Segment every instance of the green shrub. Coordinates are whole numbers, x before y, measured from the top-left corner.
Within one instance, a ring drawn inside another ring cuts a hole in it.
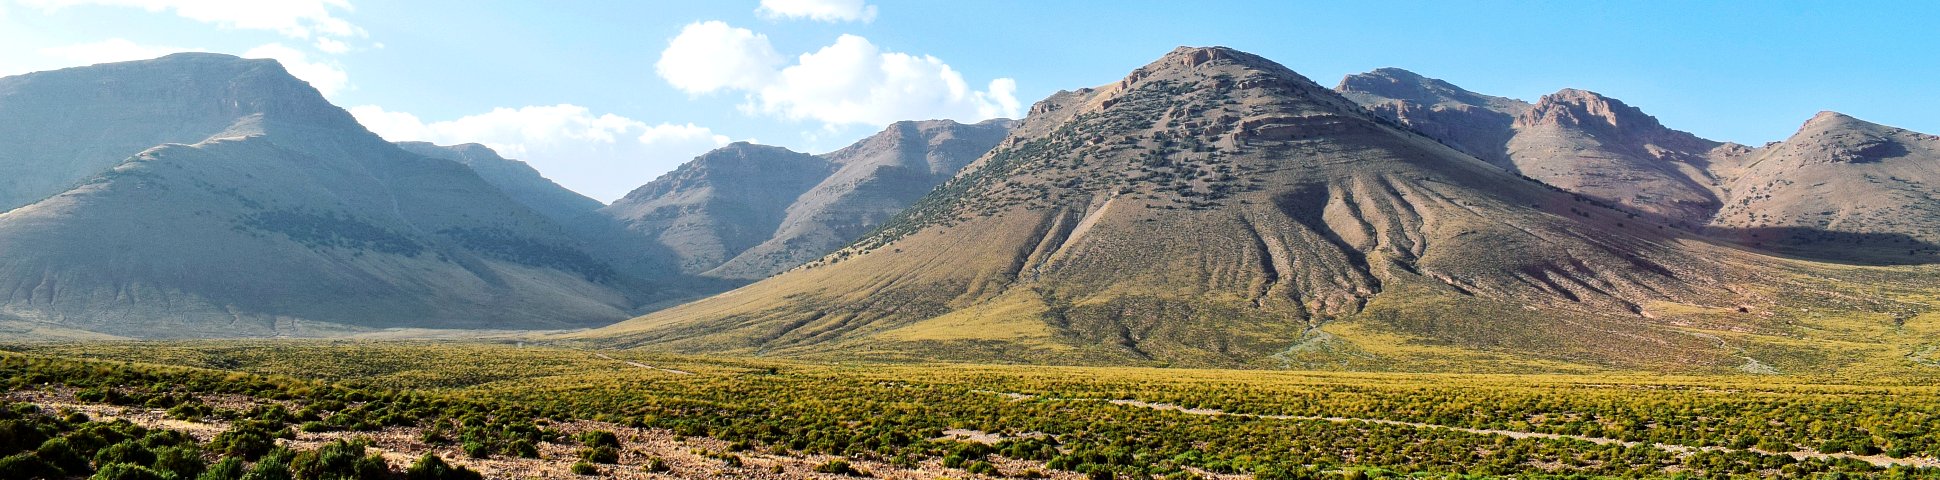
[[[375,454],[365,455],[365,443],[336,440],[316,450],[297,454],[290,464],[291,475],[297,480],[378,480],[388,477],[390,472],[382,457]]]
[[[26,450],[35,447],[48,439],[50,435],[43,427],[36,422],[25,419],[9,419],[0,421],[0,455],[6,455]]]
[[[95,465],[107,465],[121,463],[144,466],[152,465],[156,460],[155,453],[144,447],[137,441],[129,440],[112,445],[97,452],[93,460]]]
[[[288,459],[289,455],[287,450],[278,449],[265,455],[243,476],[241,480],[294,480],[292,474]]]
[[[161,473],[143,466],[125,463],[113,463],[102,466],[89,480],[169,480],[166,476]]]
[[[35,455],[65,472],[78,473],[90,471],[88,458],[72,447],[66,437],[47,440],[35,451]]]
[[[579,457],[588,462],[604,464],[616,464],[619,460],[619,454],[618,450],[610,446],[603,446],[584,448],[578,452]]]
[[[63,470],[31,453],[21,453],[0,459],[0,478],[13,479],[55,478],[63,476]],[[84,462],[81,470],[67,473],[86,473],[86,466]]]
[[[604,446],[609,447],[618,448],[620,445],[618,438],[613,432],[600,430],[595,430],[582,433],[579,437],[581,442],[590,447],[600,447]]]
[[[966,469],[969,473],[995,476],[999,476],[999,472],[992,464],[987,461],[980,460],[971,463]]]
[[[236,457],[226,457],[207,468],[201,475],[197,476],[195,480],[241,480],[245,474],[246,468],[245,462]]]
[[[867,473],[855,468],[850,462],[842,459],[833,459],[812,468],[815,472],[849,476],[868,476]]]
[[[601,471],[594,465],[582,460],[571,465],[570,469],[572,473],[579,475],[598,475]]]
[[[275,446],[275,436],[257,422],[237,422],[232,428],[214,437],[209,444],[210,450],[221,455],[241,457],[247,460],[256,460],[272,450]]]
[[[183,479],[194,478],[202,473],[208,466],[202,458],[199,449],[190,444],[163,448],[155,451],[156,460],[152,466],[159,471],[170,474],[175,478]]]
[[[671,470],[670,465],[663,459],[659,457],[649,457],[644,463],[642,467],[643,471],[651,473],[663,473]]]
[[[464,443],[461,448],[465,454],[473,458],[486,458],[491,454],[491,450],[489,446],[483,442],[473,441]]]
[[[482,474],[463,467],[450,465],[441,458],[431,453],[426,453],[406,470],[406,480],[478,480],[482,478]]]
[[[539,453],[535,443],[528,440],[521,439],[512,442],[508,446],[508,452],[512,455],[521,458],[529,458],[534,459],[539,458]]]

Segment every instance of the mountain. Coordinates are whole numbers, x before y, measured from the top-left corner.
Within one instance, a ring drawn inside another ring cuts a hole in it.
[[[1707,140],[1663,126],[1657,119],[1623,102],[1589,91],[1566,89],[1544,97],[1517,118],[1508,153],[1520,173],[1563,189],[1692,224],[1702,224],[1721,207],[1716,177],[1711,172],[1711,162],[1745,152],[1742,146]]]
[[[1650,365],[1725,362],[1717,343],[1655,320],[1661,311],[1755,303],[1725,286],[1751,275],[1721,260],[1744,255],[1521,178],[1403,127],[1269,60],[1227,48],[1181,48],[1109,85],[1058,93],[1039,103],[1002,144],[863,240],[806,266],[721,295],[573,336],[618,345],[679,351],[1063,362],[1156,362],[1199,365],[1289,365],[1313,351],[1429,344],[1485,359],[1507,347],[1536,357],[1585,363]],[[1335,337],[1349,331],[1365,334],[1349,341]]]
[[[835,171],[797,198],[786,210],[786,215],[769,239],[740,253],[708,273],[713,276],[754,280],[766,277],[820,257],[858,239],[954,175],[957,171],[993,148],[1007,136],[1015,121],[999,119],[968,125],[948,120],[897,122],[877,134],[848,147],[820,156],[838,167]]]
[[[475,143],[447,146],[441,146],[424,142],[398,142],[398,146],[406,151],[420,155],[454,161],[468,166],[486,182],[496,187],[514,200],[541,214],[560,222],[579,222],[592,215],[605,204],[569,190],[546,178],[525,162],[504,158],[490,148]]]
[[[211,54],[178,54],[156,59],[29,74],[0,80],[0,166],[27,176],[9,185],[9,196],[25,203],[0,215],[0,321],[33,328],[83,330],[130,337],[205,337],[331,334],[380,328],[562,328],[606,324],[665,294],[590,254],[560,225],[497,189],[464,164],[407,152],[373,134],[275,62]]]
[[[301,115],[314,106],[285,97],[308,85],[286,82],[280,68],[259,62],[236,62],[218,55],[184,54],[167,57],[164,61],[118,63],[0,78],[0,139],[6,139],[0,150],[0,213],[30,204],[77,187],[88,179],[125,161],[129,156],[154,146],[172,143],[194,143],[229,130],[241,117],[254,113],[277,115]],[[93,99],[77,95],[83,92],[94,94]]]
[[[1754,245],[1784,252],[1848,260],[1932,263],[1940,253],[1940,137],[1872,123],[1834,112],[1820,112],[1786,140],[1756,150],[1729,176],[1727,201],[1711,224],[1713,230]]]
[[[1712,171],[1713,162],[1730,163],[1750,149],[1739,145],[1707,140],[1663,126],[1657,119],[1618,100],[1584,90],[1566,89],[1547,95],[1534,104],[1471,92],[1449,83],[1392,67],[1345,77],[1336,90],[1380,116],[1411,127],[1454,148],[1508,170],[1572,192],[1637,211],[1673,219],[1691,228],[1703,225],[1722,205],[1719,180]]]
[[[646,244],[675,251],[681,272],[743,282],[760,279],[817,258],[858,239],[1003,140],[1015,122],[1008,120],[992,120],[969,125],[947,120],[897,122],[879,133],[836,152],[815,156],[770,146],[738,142],[703,155],[635,190],[601,211],[644,239]]]
[[[1833,112],[1820,113],[1789,139],[1758,148],[1709,140],[1667,127],[1635,107],[1594,92],[1566,88],[1533,104],[1470,92],[1447,82],[1391,67],[1346,77],[1335,90],[1381,117],[1400,123],[1472,156],[1567,191],[1629,210],[1670,220],[1674,225],[1764,250],[1824,260],[1867,263],[1930,263],[1936,261],[1935,225],[1940,225],[1940,200],[1930,194],[1936,160],[1931,135],[1878,125]]]
[[[822,158],[777,147],[738,142],[707,153],[638,188],[601,210],[649,243],[662,245],[676,254],[680,271],[691,274],[704,273],[769,238],[785,217],[786,207],[837,169],[836,165]]]
[[[1458,150],[1511,171],[1517,168],[1508,153],[1508,144],[1514,133],[1515,118],[1532,108],[1527,102],[1475,93],[1438,79],[1427,78],[1400,68],[1380,68],[1371,72],[1346,76],[1337,87],[1336,91],[1383,117],[1409,126]]]

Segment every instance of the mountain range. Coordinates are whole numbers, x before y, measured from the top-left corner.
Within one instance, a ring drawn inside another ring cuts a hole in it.
[[[1264,58],[1225,48],[1180,48],[1112,84],[1055,94],[1038,104],[1002,144],[868,237],[804,267],[723,294],[573,336],[611,345],[674,351],[846,358],[855,357],[1075,363],[1142,363],[1269,367],[1417,368],[1430,364],[1468,368],[1553,368],[1572,366],[1769,371],[1773,359],[1815,349],[1795,342],[1823,335],[1827,325],[1798,316],[1836,294],[1841,315],[1891,315],[1902,322],[1926,307],[1883,296],[1858,296],[1806,279],[1845,275],[1829,258],[1849,264],[1933,263],[1921,221],[1895,220],[1854,207],[1834,222],[1818,223],[1769,207],[1820,203],[1766,196],[1788,178],[1821,164],[1811,176],[1848,178],[1845,188],[1914,213],[1936,205],[1916,195],[1888,197],[1894,177],[1920,183],[1936,162],[1919,135],[1822,114],[1789,141],[1756,148],[1706,140],[1666,127],[1634,107],[1589,91],[1564,90],[1531,103],[1479,94],[1394,68],[1351,76],[1331,90]],[[1843,342],[1884,342],[1882,349],[1922,349],[1924,340],[1846,337]],[[1883,247],[1859,256],[1851,243],[1887,239]],[[1764,222],[1746,230],[1731,214]],[[1899,270],[1891,275],[1931,276],[1931,270]]]
[[[691,265],[700,246],[674,241],[685,229],[641,233],[635,203],[673,203],[714,192],[773,191],[763,180],[734,175],[705,176],[743,149],[782,156],[786,150],[741,144],[708,154],[610,207],[565,189],[527,165],[475,144],[386,143],[273,61],[208,54],[179,54],[152,60],[66,69],[0,79],[0,201],[0,329],[28,337],[188,337],[340,335],[394,328],[523,330],[596,326],[737,285],[837,248],[923,193],[1001,139],[1008,120],[965,126],[946,121],[901,124],[850,149],[821,157],[793,154],[812,163],[811,171],[785,171],[800,187],[757,212],[723,219],[720,233],[736,253],[762,246],[724,277],[704,277]],[[660,212],[684,228],[736,207],[704,206]],[[665,199],[649,198],[662,185],[673,185]],[[730,194],[727,203],[749,200]]]
[[[1807,121],[1793,137],[1757,148],[1709,140],[1669,128],[1637,108],[1594,92],[1566,88],[1531,103],[1470,92],[1450,83],[1399,69],[1386,68],[1347,77],[1334,89],[1386,119],[1406,125],[1452,147],[1511,171],[1633,212],[1665,219],[1678,227],[1772,251],[1830,260],[1896,263],[1931,263],[1940,239],[1933,226],[1936,171],[1933,136],[1879,125],[1826,111]]]
[[[0,332],[43,337],[329,336],[401,329],[517,330],[594,328],[549,339],[658,350],[808,357],[1307,368],[1540,370],[1577,368],[1734,369],[1757,372],[1919,361],[1938,346],[1925,340],[1933,265],[1940,262],[1940,138],[1825,111],[1786,140],[1755,147],[1710,140],[1667,127],[1637,107],[1595,92],[1567,88],[1529,102],[1474,92],[1394,67],[1349,76],[1330,89],[1268,59],[1223,47],[1180,48],[1110,84],[1056,93],[1032,106],[1026,118],[966,124],[945,120],[897,122],[849,147],[817,155],[740,142],[704,154],[605,206],[481,145],[390,144],[272,62],[198,53],[0,78],[0,326]]]

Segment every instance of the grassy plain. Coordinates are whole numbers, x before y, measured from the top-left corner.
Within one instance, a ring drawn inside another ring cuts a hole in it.
[[[1671,376],[1606,372],[1550,375],[1353,373],[915,363],[842,363],[683,356],[475,343],[305,341],[17,345],[0,357],[8,361],[91,362],[140,371],[196,372],[291,382],[305,392],[345,390],[385,399],[388,391],[507,416],[505,423],[588,421],[722,442],[724,455],[827,456],[888,466],[931,467],[937,475],[963,476],[1218,477],[1299,478],[1400,475],[1459,476],[1753,477],[1831,475],[1936,476],[1940,449],[1940,389],[1913,378],[1879,378],[1863,382],[1798,376]],[[113,386],[139,393],[194,383],[163,378]],[[65,382],[86,388],[88,379],[41,379],[27,389]],[[435,419],[445,414],[431,408],[406,412]],[[302,406],[308,393],[285,393]]]

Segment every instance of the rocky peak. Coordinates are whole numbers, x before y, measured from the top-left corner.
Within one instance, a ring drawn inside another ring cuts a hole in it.
[[[1620,101],[1591,91],[1566,88],[1555,93],[1546,95],[1531,108],[1517,119],[1517,127],[1527,127],[1549,124],[1588,128],[1600,125],[1615,129],[1662,129],[1662,125],[1653,117]]]
[[[1798,132],[1778,146],[1796,158],[1807,160],[1807,163],[1869,163],[1908,155],[1908,143],[1940,141],[1939,137],[1873,123],[1833,111],[1822,111],[1804,123]]]
[[[1118,91],[1126,91],[1134,88],[1148,78],[1173,79],[1198,73],[1212,75],[1221,73],[1237,76],[1255,76],[1272,77],[1312,85],[1310,80],[1277,63],[1259,56],[1225,47],[1182,47],[1175,49],[1152,63],[1134,70],[1116,85]]]

